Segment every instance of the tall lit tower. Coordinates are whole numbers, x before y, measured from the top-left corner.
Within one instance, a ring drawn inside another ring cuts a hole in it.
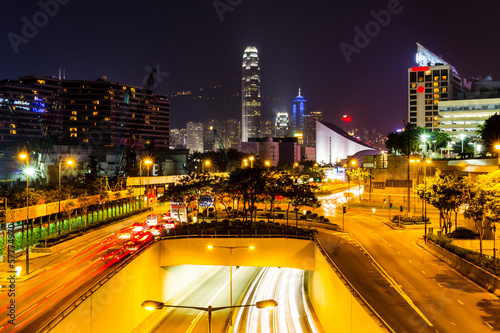
[[[261,135],[261,105],[260,82],[260,68],[257,48],[249,45],[245,50],[243,55],[242,70],[242,134],[241,141],[247,143],[249,138],[259,138]]]
[[[299,137],[299,142],[301,142],[304,132],[304,127],[305,105],[307,102],[301,94],[301,90],[299,87],[298,95],[293,102],[292,113],[292,132],[293,136]]]

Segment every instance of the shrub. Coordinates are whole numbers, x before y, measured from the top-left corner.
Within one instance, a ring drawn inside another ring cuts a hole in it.
[[[306,216],[304,215],[302,215],[298,218],[301,220],[306,220]]]
[[[277,215],[278,220],[279,219],[283,219],[284,218],[284,214],[280,213],[278,214]]]
[[[329,220],[330,219],[326,218],[322,221],[325,222],[329,222]]]
[[[458,239],[475,239],[478,234],[473,231],[463,227],[458,227],[457,229],[452,232],[448,234],[448,237]]]
[[[312,213],[312,218],[315,219],[319,216],[317,215],[319,214],[315,213],[313,215]]]

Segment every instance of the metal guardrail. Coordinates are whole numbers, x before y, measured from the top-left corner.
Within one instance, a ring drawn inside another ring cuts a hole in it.
[[[351,289],[351,293],[356,297],[362,300],[363,304],[370,309],[370,310],[377,318],[383,325],[386,329],[393,333],[395,332],[389,325],[375,310],[363,297],[352,284],[333,261],[327,253],[324,248],[318,240],[319,239],[313,238],[322,253],[328,260],[329,263],[334,267],[337,272],[346,283]]]

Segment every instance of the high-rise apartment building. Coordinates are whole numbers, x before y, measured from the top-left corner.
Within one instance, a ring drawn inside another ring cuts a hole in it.
[[[260,81],[260,69],[258,52],[256,48],[257,47],[249,46],[245,49],[243,56],[242,69],[242,115],[241,128],[242,132],[241,141],[247,143],[249,138],[257,138],[261,137],[261,104]]]
[[[289,116],[287,112],[278,112],[276,116],[275,123],[275,137],[279,138],[280,137],[288,137],[290,134],[290,121]]]
[[[303,145],[306,147],[316,147],[316,121],[323,121],[323,115],[322,111],[313,111],[305,115],[304,120],[304,130]]]
[[[239,140],[240,136],[240,122],[234,119],[226,120],[217,120],[213,119],[206,124],[205,129],[209,132],[210,142],[210,148],[207,149],[209,150],[215,151],[219,149],[221,142],[225,150],[232,149],[238,149]],[[219,138],[217,138],[216,133],[217,133]]]
[[[299,87],[298,96],[293,100],[292,113],[292,135],[298,138],[299,142],[299,146],[303,144],[304,127],[304,121],[306,109],[306,105],[307,101],[301,94],[301,90]]]
[[[165,147],[169,146],[170,103],[165,97],[152,94],[139,87],[108,81],[103,77],[95,81],[69,80],[47,77],[30,76],[22,77],[18,80],[4,80],[0,82],[0,110],[3,121],[0,127],[0,142],[35,141],[47,133],[66,145],[81,145],[90,146],[94,149],[132,144],[138,149],[148,146]],[[8,104],[13,105],[16,109],[12,113]]]
[[[410,124],[413,125],[426,128],[432,131],[438,129],[439,125],[439,117],[438,102],[443,101],[454,100],[458,94],[471,90],[471,84],[468,80],[461,78],[456,69],[445,61],[421,45],[417,43],[417,51],[416,60],[419,66],[408,69],[408,119]]]
[[[192,155],[195,151],[202,153],[204,152],[204,127],[203,123],[199,122],[188,122],[186,126],[186,147]]]

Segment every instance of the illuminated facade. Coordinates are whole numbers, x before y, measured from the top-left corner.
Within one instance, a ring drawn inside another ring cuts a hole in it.
[[[448,133],[454,138],[460,140],[460,135],[464,135],[470,138],[479,138],[476,132],[477,132],[478,126],[483,124],[488,118],[496,114],[500,114],[500,98],[488,98],[486,99],[470,99],[464,100],[444,101],[439,103],[439,118],[440,116],[439,130]]]
[[[299,87],[298,96],[293,100],[292,113],[292,135],[299,138],[299,144],[303,144],[304,126],[306,107],[307,100],[301,95],[301,90]]]
[[[289,116],[287,112],[278,112],[276,116],[275,123],[275,137],[285,137],[289,136],[290,128],[289,126],[290,124]]]
[[[242,117],[241,128],[242,132],[241,139],[242,142],[248,142],[249,138],[261,138],[261,104],[260,81],[260,69],[258,53],[257,49],[252,46],[248,46],[245,50],[243,55],[242,70]]]
[[[419,67],[413,67],[408,69],[408,119],[410,124],[428,129],[432,131],[437,130],[439,126],[439,115],[438,102],[443,101],[454,100],[461,93],[470,91],[471,87],[471,83],[467,80],[461,78],[454,67],[421,45],[417,43],[417,51],[416,60]]]

